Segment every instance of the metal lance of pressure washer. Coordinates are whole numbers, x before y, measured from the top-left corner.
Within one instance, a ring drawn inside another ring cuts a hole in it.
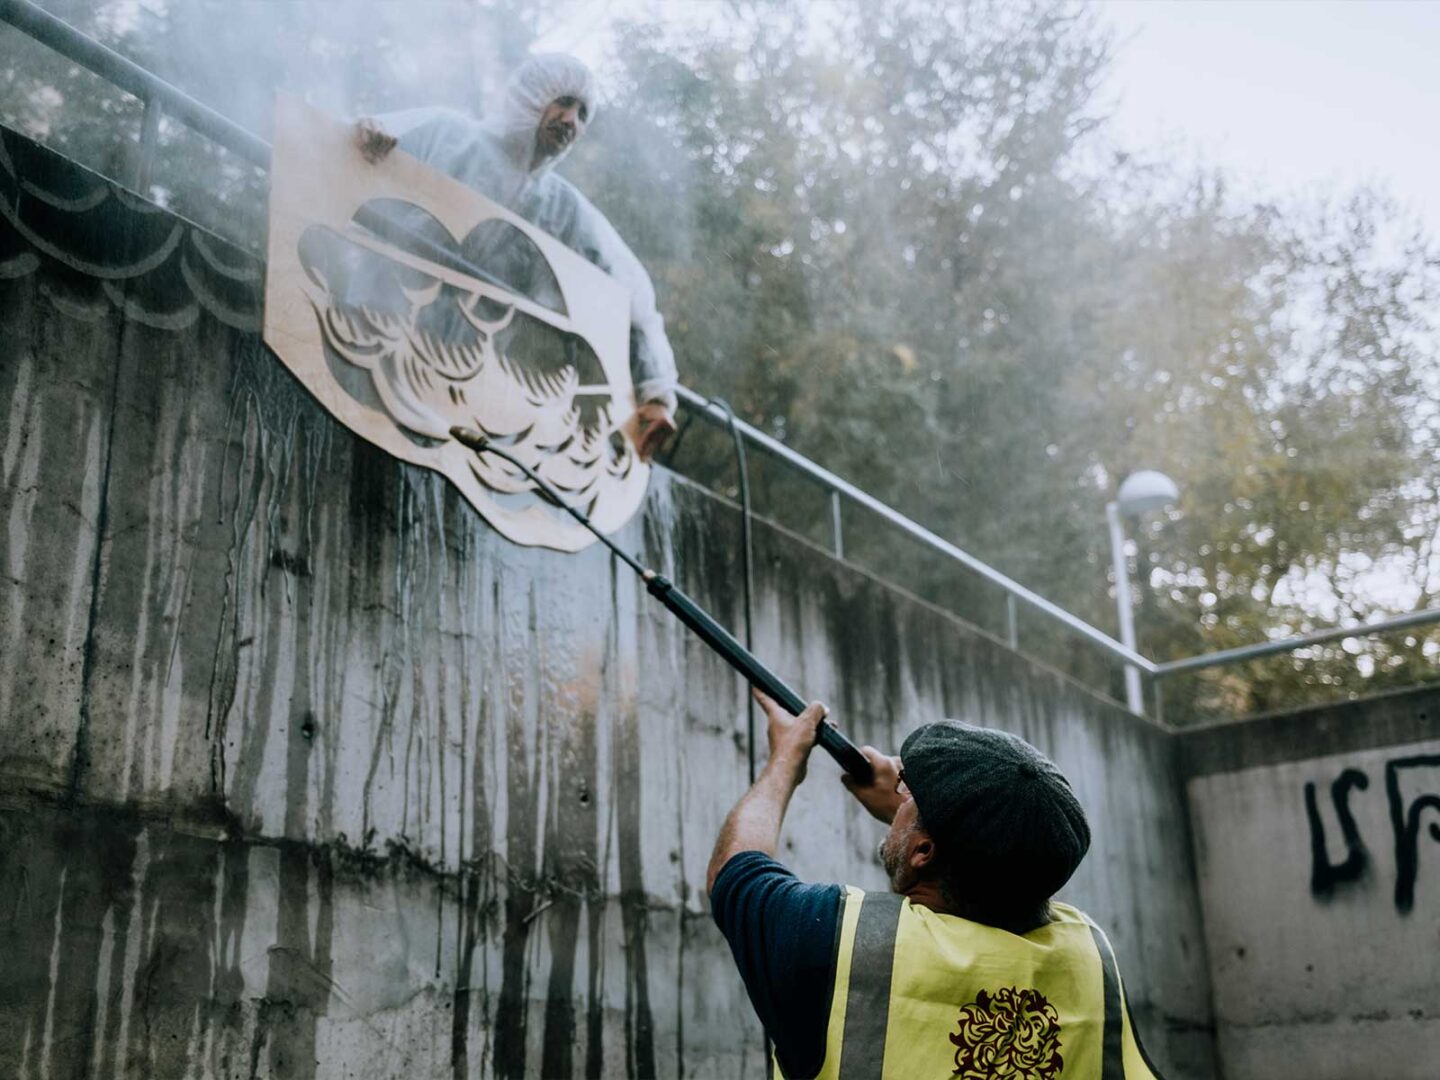
[[[645,582],[647,590],[749,682],[771,697],[791,714],[797,716],[804,710],[807,702],[763,664],[707,612],[664,576],[644,566],[598,530],[584,514],[574,508],[528,467],[506,451],[492,444],[481,433],[457,425],[449,432],[457,441],[478,454],[489,453],[504,459],[517,468],[552,502],[564,510],[598,539]],[[849,739],[827,720],[821,720],[817,730],[817,743],[835,759],[837,763],[859,783],[868,784],[875,778],[871,763]]]

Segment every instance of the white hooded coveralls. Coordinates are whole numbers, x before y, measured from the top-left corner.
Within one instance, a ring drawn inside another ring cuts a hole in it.
[[[425,108],[391,113],[376,118],[383,130],[397,137],[400,149],[475,190],[547,232],[627,287],[631,300],[630,364],[637,402],[660,402],[675,411],[676,366],[649,275],[603,214],[554,168],[569,149],[531,168],[537,131],[545,109],[560,97],[571,96],[587,105],[592,121],[596,106],[592,73],[580,60],[562,54],[543,54],[529,58],[510,77],[500,109],[482,122],[451,109]]]

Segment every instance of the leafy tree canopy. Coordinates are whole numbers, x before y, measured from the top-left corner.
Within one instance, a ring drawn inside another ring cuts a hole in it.
[[[1433,605],[1440,586],[1437,429],[1440,372],[1431,318],[1440,266],[1431,243],[1379,194],[1364,190],[1321,204],[1264,204],[1235,196],[1221,171],[1181,172],[1113,145],[1098,100],[1112,46],[1093,10],[1068,3],[734,0],[710,21],[639,17],[609,27],[604,109],[567,169],[652,269],[686,381],[1019,580],[1102,628],[1114,626],[1103,506],[1130,470],[1157,467],[1178,480],[1183,504],[1161,520],[1132,524],[1142,652],[1166,659]],[[278,5],[51,1],[57,12],[250,127],[264,132],[272,90],[286,86],[341,114],[436,102],[474,108],[535,39],[596,18],[579,2],[393,5]],[[1203,673],[1171,687],[1168,719],[1234,715],[1412,683],[1433,674],[1440,631],[1312,649],[1306,655]],[[36,48],[7,50],[0,64],[0,117],[115,175],[123,167],[138,128],[138,105]],[[170,126],[151,194],[194,216],[262,236],[263,177]],[[995,630],[1004,625],[1001,597],[856,513],[847,520],[847,555]],[[821,496],[757,462],[761,509],[821,538],[829,527]],[[1022,646],[1114,691],[1119,675],[1087,646],[1026,618]],[[677,450],[674,467],[722,487],[732,482],[725,445],[696,432]]]

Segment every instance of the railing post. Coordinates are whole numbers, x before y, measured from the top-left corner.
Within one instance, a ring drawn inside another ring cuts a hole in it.
[[[268,143],[106,46],[88,37],[30,0],[0,0],[0,19],[76,63],[81,65],[141,100],[158,99],[170,115],[261,168],[269,169],[272,149]]]
[[[135,192],[143,196],[147,194],[150,169],[158,142],[159,130],[163,107],[153,94],[144,98],[144,111],[139,141],[136,148],[132,173],[132,187]]]
[[[839,491],[832,488],[830,494],[832,525],[833,547],[835,557],[844,559],[844,548],[841,509],[841,497]]]
[[[1018,606],[1016,598],[1013,593],[1007,592],[1006,597],[1007,629],[1008,643],[1011,651],[1018,651],[1019,643],[1018,616]]]

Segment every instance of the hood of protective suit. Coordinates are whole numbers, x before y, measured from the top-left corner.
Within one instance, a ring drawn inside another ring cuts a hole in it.
[[[547,159],[533,170],[529,168],[541,119],[548,106],[561,97],[573,97],[584,104],[588,113],[587,124],[593,122],[598,106],[594,77],[589,68],[577,58],[567,54],[551,53],[532,56],[520,65],[509,78],[498,107],[486,115],[484,126],[501,141],[516,164],[526,171],[541,173],[556,166],[573,148],[575,140],[561,152]]]

